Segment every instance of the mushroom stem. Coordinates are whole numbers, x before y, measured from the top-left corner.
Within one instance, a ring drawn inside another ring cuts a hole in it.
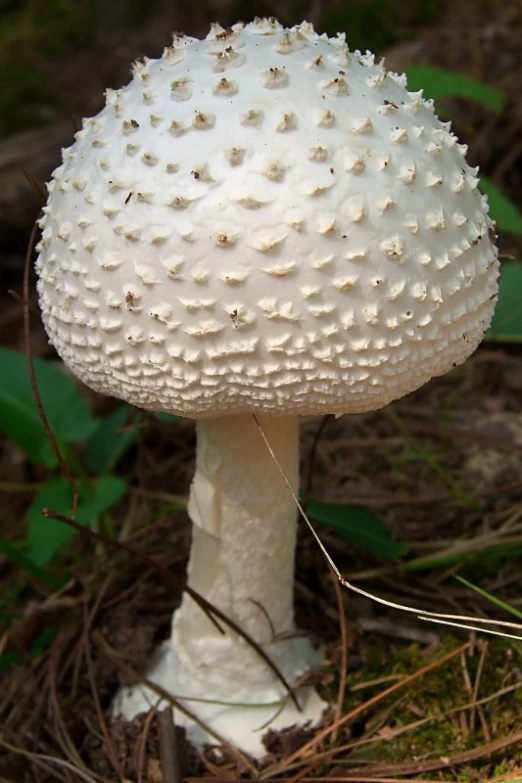
[[[295,633],[293,613],[293,585],[297,514],[294,500],[262,438],[251,414],[200,420],[197,424],[197,459],[188,508],[193,524],[193,541],[188,570],[188,584],[249,634],[262,648],[292,686],[300,675],[319,661],[308,639]],[[326,705],[311,687],[301,687],[295,692],[301,711],[297,710],[275,673],[248,642],[225,625],[222,634],[186,592],[179,608],[174,614],[171,640],[160,649],[148,678],[181,700],[207,726],[242,749],[259,757],[264,753],[261,727],[279,728],[319,721]],[[280,465],[297,493],[299,453],[299,417],[258,418]],[[142,686],[120,691],[115,711],[129,718],[157,703],[157,695]],[[176,721],[188,727],[190,739],[198,744],[214,738],[179,712]]]
[[[252,416],[247,414],[198,421],[196,469],[190,493],[188,512],[193,524],[193,540],[188,572],[189,585],[237,623],[260,644],[271,644],[273,637],[293,632],[293,587],[297,513],[294,501],[262,439]],[[293,488],[297,493],[299,460],[299,421],[297,417],[276,418],[260,417],[260,424]],[[173,621],[178,643],[191,648],[200,657],[202,640],[219,633],[208,618],[186,593]]]

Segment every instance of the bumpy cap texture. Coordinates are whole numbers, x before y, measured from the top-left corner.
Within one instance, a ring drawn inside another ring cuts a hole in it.
[[[288,30],[269,18],[225,29],[215,24],[204,41],[177,35],[160,59],[135,62],[131,84],[106,94],[106,105],[96,117],[86,120],[49,184],[37,264],[40,303],[49,337],[66,364],[90,387],[146,408],[196,417],[251,412],[279,415],[360,412],[379,408],[463,361],[478,345],[491,319],[497,292],[498,265],[486,200],[478,191],[477,171],[466,164],[464,148],[419,93],[407,92],[405,78],[386,71],[370,53],[350,52],[343,37],[318,36],[307,22]]]

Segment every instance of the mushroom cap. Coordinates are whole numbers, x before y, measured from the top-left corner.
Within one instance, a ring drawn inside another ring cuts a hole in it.
[[[497,293],[498,264],[485,197],[478,190],[477,170],[465,163],[465,149],[419,93],[407,92],[405,77],[387,71],[370,53],[350,52],[343,37],[319,36],[307,22],[286,30],[273,18],[225,29],[215,24],[204,41],[177,35],[160,59],[135,62],[132,81],[123,89],[106,92],[106,106],[79,131],[49,183],[37,263],[39,296],[44,323],[52,343],[69,368],[90,387],[145,408],[195,417],[251,412],[280,415],[361,412],[380,408],[461,362],[476,348],[490,322]]]

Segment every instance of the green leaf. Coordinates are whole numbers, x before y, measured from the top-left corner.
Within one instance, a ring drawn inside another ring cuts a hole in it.
[[[84,456],[84,462],[91,471],[99,475],[110,473],[124,454],[137,441],[138,429],[130,427],[122,433],[118,431],[127,424],[133,409],[127,405],[122,405],[101,421],[100,425],[88,441]]]
[[[491,341],[522,343],[522,262],[516,261],[510,261],[502,263],[499,285],[499,296],[494,316],[490,327],[485,337]]]
[[[401,568],[404,572],[431,570],[443,568],[457,564],[462,565],[477,561],[487,561],[490,567],[503,560],[512,558],[522,553],[522,541],[501,542],[497,544],[491,544],[476,548],[474,542],[469,541],[469,546],[463,547],[453,547],[424,556],[418,557],[407,562],[401,563]]]
[[[516,234],[522,235],[522,215],[515,204],[502,194],[489,178],[482,176],[480,178],[480,188],[488,197],[491,216],[496,222],[499,230]]]
[[[496,113],[501,113],[503,109],[504,97],[503,91],[480,82],[472,78],[445,68],[421,65],[410,65],[405,70],[408,81],[408,89],[412,91],[423,89],[425,97],[435,99],[442,97],[451,97],[466,98],[482,104]]]
[[[128,405],[122,405],[101,421],[100,425],[88,442],[84,455],[84,461],[89,469],[96,474],[101,475],[111,471],[116,465],[126,451],[136,442],[138,435],[138,427],[144,423],[151,425],[152,421]],[[162,412],[153,412],[152,416],[158,421],[164,424],[171,424],[176,422],[180,417]],[[118,431],[127,425],[132,412],[134,412],[134,427],[130,426],[123,432]]]
[[[166,424],[170,424],[174,423],[179,420],[180,417],[176,415],[163,412],[160,411],[153,414],[156,419],[160,422]]]
[[[405,543],[392,540],[388,530],[384,523],[370,512],[356,507],[311,500],[307,506],[307,513],[310,518],[331,528],[340,536],[354,545],[378,557],[388,560],[393,560],[405,551]]]
[[[26,542],[22,541],[14,542],[0,538],[0,553],[2,554],[15,565],[26,573],[30,578],[43,584],[52,589],[57,589],[62,585],[62,581],[58,579],[50,573],[36,565],[25,553],[22,548]]]
[[[29,528],[28,533],[29,554],[33,562],[39,566],[46,565],[65,543],[76,535],[75,530],[59,521],[42,517],[42,509],[47,507],[66,516],[71,513],[72,501],[72,493],[68,483],[62,476],[48,482],[38,493],[28,511]],[[79,500],[76,520],[79,524],[90,526],[96,517],[107,510],[122,497],[126,489],[126,481],[110,475],[100,478],[92,484],[78,484]]]
[[[35,462],[41,462],[50,468],[57,463],[41,423],[31,389],[25,355],[6,348],[0,348],[0,431],[16,443]],[[37,383],[43,406],[53,432],[58,442],[73,442],[86,438],[94,432],[99,423],[93,418],[86,402],[70,378],[47,361],[35,359],[34,364]]]

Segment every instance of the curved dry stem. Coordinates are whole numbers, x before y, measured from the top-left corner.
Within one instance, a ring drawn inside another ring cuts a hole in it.
[[[46,436],[64,476],[71,488],[73,498],[72,505],[72,518],[76,516],[78,501],[78,493],[73,475],[60,450],[51,428],[44,409],[39,391],[34,368],[30,334],[29,289],[29,281],[30,261],[34,248],[36,233],[38,226],[35,221],[32,228],[29,239],[24,262],[23,289],[23,295],[21,301],[23,312],[24,340],[25,350],[30,384],[39,417]],[[10,292],[18,298],[16,292]]]
[[[462,615],[434,612],[429,611],[387,600],[354,585],[344,578],[334,561],[326,549],[308,517],[276,457],[257,417],[253,414],[254,419],[261,433],[262,437],[288,488],[302,517],[317,543],[324,558],[342,586],[362,596],[387,607],[414,614],[421,620],[448,625],[469,630],[477,630],[484,633],[522,640],[522,636],[499,632],[483,627],[489,625],[521,631],[522,625],[514,622]],[[466,623],[478,623],[480,628]]]
[[[258,643],[238,625],[217,608],[201,596],[181,579],[150,557],[122,542],[108,537],[98,532],[93,531],[72,519],[44,507],[42,511],[42,516],[57,520],[73,528],[80,533],[94,540],[101,541],[108,545],[124,551],[141,560],[150,567],[163,575],[168,581],[172,582],[181,590],[187,592],[219,630],[224,633],[216,620],[220,620],[246,641],[264,661],[284,687],[289,697],[299,711],[300,709],[297,699],[290,685],[274,663]]]

